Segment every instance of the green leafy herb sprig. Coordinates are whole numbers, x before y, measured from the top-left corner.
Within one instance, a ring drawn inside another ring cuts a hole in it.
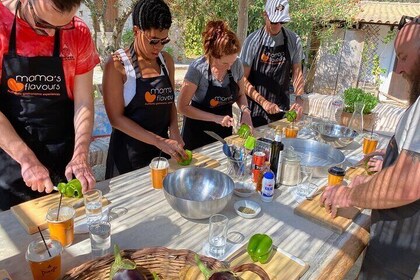
[[[344,110],[345,112],[352,113],[354,112],[354,103],[357,102],[363,102],[365,106],[363,112],[363,114],[370,114],[374,108],[375,108],[379,101],[378,98],[367,92],[359,88],[349,88],[344,91],[344,106],[345,104]]]

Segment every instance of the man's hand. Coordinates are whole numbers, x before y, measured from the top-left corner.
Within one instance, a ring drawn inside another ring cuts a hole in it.
[[[90,166],[87,161],[87,156],[83,155],[74,155],[72,159],[66,167],[65,171],[65,175],[68,181],[73,180],[73,175],[81,182],[82,188],[83,193],[94,188],[96,183],[92,170]]]
[[[275,114],[281,112],[281,111],[280,107],[276,104],[265,100],[262,105],[263,109],[269,114]]]
[[[350,188],[343,185],[328,186],[324,191],[320,199],[320,206],[324,206],[327,212],[331,214],[332,218],[337,216],[337,212],[339,208],[346,208],[351,206],[349,199],[350,192]]]
[[[49,172],[45,166],[41,164],[38,160],[33,160],[35,161],[22,163],[22,170],[21,172],[23,180],[27,186],[31,188],[34,191],[50,193],[53,189],[53,184],[49,176]]]
[[[302,118],[303,112],[303,105],[302,105],[299,103],[295,103],[291,105],[290,110],[295,110],[297,114],[296,120],[298,121]]]

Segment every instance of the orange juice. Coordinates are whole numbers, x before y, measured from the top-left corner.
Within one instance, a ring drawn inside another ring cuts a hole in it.
[[[62,248],[61,244],[57,241],[46,238],[45,242],[46,242],[49,252],[52,256],[49,255],[44,243],[40,237],[38,240],[31,242],[26,253],[25,257],[28,262],[31,269],[34,280],[55,280],[60,279],[61,273],[61,256]]]
[[[342,183],[344,179],[345,174],[345,170],[339,167],[335,166],[328,169],[328,184],[329,186],[338,185]]]
[[[47,217],[48,226],[51,238],[52,239],[59,241],[62,245],[64,247],[71,245],[74,239],[74,221],[75,211],[72,206],[62,204],[60,210],[58,220],[57,217],[58,206],[54,206],[48,210]]]
[[[373,134],[373,135],[368,134],[370,135],[365,135],[363,142],[363,152],[364,154],[368,154],[373,152],[375,151],[378,144],[378,139],[377,135]]]
[[[294,126],[290,126],[285,128],[285,137],[288,138],[296,138],[299,130],[298,127]]]
[[[149,166],[151,170],[151,176],[152,184],[153,188],[158,189],[164,188],[163,187],[163,181],[166,175],[168,174],[169,164],[166,158],[160,157],[161,158],[157,157],[153,159]]]

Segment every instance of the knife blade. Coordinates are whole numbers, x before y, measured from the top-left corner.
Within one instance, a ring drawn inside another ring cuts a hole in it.
[[[211,131],[207,131],[205,130],[204,132],[213,138],[219,141],[224,144],[227,144],[225,140],[217,134],[216,133]]]

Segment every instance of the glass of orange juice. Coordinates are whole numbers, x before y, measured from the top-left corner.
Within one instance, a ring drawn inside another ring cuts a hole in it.
[[[291,124],[285,128],[285,137],[288,138],[296,138],[299,131],[299,129],[297,125]]]
[[[167,159],[163,157],[157,157],[153,158],[149,166],[151,170],[151,176],[152,184],[153,188],[158,189],[164,188],[163,187],[163,181],[166,175],[168,174],[169,164]]]
[[[368,133],[364,135],[363,144],[363,152],[364,154],[368,154],[373,152],[376,150],[378,143],[378,134],[372,133]]]
[[[336,166],[335,166],[328,169],[328,186],[331,186],[340,184],[343,182],[345,175],[345,171],[343,168]]]
[[[50,234],[51,239],[59,241],[62,245],[64,247],[71,245],[74,239],[74,225],[75,209],[70,205],[66,204],[62,204],[58,213],[59,206],[57,205],[50,208],[49,209],[46,217]]]
[[[30,243],[26,252],[25,257],[31,269],[34,280],[55,280],[60,279],[61,273],[61,255],[63,248],[60,242],[51,239],[45,236],[45,245],[41,237]]]

